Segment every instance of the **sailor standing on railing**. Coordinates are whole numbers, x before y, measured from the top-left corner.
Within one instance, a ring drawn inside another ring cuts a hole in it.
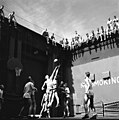
[[[8,15],[8,18],[9,26],[12,26],[12,23],[14,27],[17,28],[17,22],[15,16],[15,12],[14,11]]]
[[[109,18],[108,17],[107,26],[109,26],[111,29],[113,26],[113,20],[112,20]]]
[[[117,30],[119,29],[119,20],[115,15],[113,21],[113,26],[114,28],[112,29]]]
[[[49,43],[49,34],[47,29],[44,31],[43,31],[42,35],[46,38],[47,42],[48,45]]]
[[[5,15],[3,10],[4,8],[3,4],[0,8],[0,21],[3,22],[4,22],[4,19]]]
[[[52,40],[52,44],[56,46],[55,36],[53,32],[50,39]]]

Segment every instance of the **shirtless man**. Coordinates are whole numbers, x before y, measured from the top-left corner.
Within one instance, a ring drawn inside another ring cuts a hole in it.
[[[44,93],[41,103],[42,109],[41,109],[39,117],[41,117],[43,112],[47,112],[49,119],[50,117],[48,105],[48,94],[46,93]]]
[[[46,80],[43,85],[41,89],[44,90],[45,88],[44,87],[46,86],[46,93],[48,96],[47,95],[48,103],[48,108],[50,105],[50,101],[52,93],[52,89],[53,83],[51,77],[50,78],[47,74],[45,77]]]
[[[85,84],[84,82],[85,90],[84,99],[84,103],[85,117],[84,115],[83,120],[84,118],[88,118],[89,117],[90,107],[92,111],[93,110],[95,113],[94,100],[94,95],[92,86],[92,82],[90,78],[89,79],[90,75],[90,72],[86,72],[85,75],[85,80],[84,78]]]
[[[64,104],[64,118],[66,116],[66,112],[68,117],[70,114],[69,108],[69,104],[71,96],[70,95],[70,91],[68,86],[66,82],[64,85],[64,88],[65,97]]]
[[[54,100],[54,96],[56,98],[57,104],[56,102],[56,107],[60,106],[59,105],[59,99],[57,91],[57,78],[56,80],[59,69],[60,66],[56,66],[56,70],[55,75],[52,81],[53,85],[52,87],[53,91],[52,89],[52,94],[50,104],[51,106]]]

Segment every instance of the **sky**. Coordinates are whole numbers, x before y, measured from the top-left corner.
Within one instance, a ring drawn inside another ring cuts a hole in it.
[[[53,33],[55,34],[57,42],[63,38],[68,38],[70,42],[70,40],[75,36],[75,31],[77,31],[85,40],[86,36],[86,32],[90,34],[93,29],[96,33],[97,28],[103,26],[106,28],[106,24],[109,17],[112,19],[115,14],[118,18],[119,16],[119,0],[0,0],[0,5],[4,5],[4,10],[6,18],[10,12],[15,11],[15,15],[18,23],[40,34],[47,28],[51,37],[52,32]]]

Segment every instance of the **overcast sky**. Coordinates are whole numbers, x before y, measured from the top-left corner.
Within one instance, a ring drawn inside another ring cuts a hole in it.
[[[16,15],[17,22],[41,34],[43,30],[47,28],[50,33],[50,34],[55,33],[57,37],[57,40],[64,38],[62,37],[70,39],[75,36],[75,31],[78,31],[79,34],[85,38],[85,34],[87,33],[91,34],[91,30],[95,30],[102,25],[106,27],[106,23],[109,16],[112,20],[115,14],[118,18],[119,16],[119,0],[0,0],[0,5],[4,5],[5,6],[4,10],[7,17],[9,12],[15,11]]]

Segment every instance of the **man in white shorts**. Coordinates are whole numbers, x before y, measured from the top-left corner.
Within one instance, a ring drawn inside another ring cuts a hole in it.
[[[84,118],[88,118],[89,116],[90,107],[92,111],[93,110],[95,113],[94,100],[94,95],[92,86],[92,82],[90,78],[89,79],[90,75],[90,72],[86,72],[85,74],[85,78],[84,81],[85,81],[84,85],[85,89],[84,99],[84,103],[85,117],[84,115],[83,120]]]

